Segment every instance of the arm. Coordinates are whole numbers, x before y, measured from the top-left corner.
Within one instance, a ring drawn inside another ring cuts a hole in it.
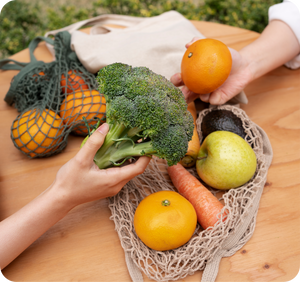
[[[284,22],[277,20],[273,20],[264,30],[258,39],[248,45],[238,52],[232,49],[230,50],[232,55],[233,63],[230,75],[223,85],[216,90],[209,94],[202,95],[198,95],[192,92],[185,86],[183,86],[182,91],[188,103],[199,97],[202,101],[210,103],[214,105],[223,104],[232,98],[245,88],[246,85],[257,78],[282,65],[290,60],[300,53],[300,46],[296,36],[290,27]],[[180,74],[175,74],[170,78],[174,85],[179,86],[183,85]],[[185,47],[187,47],[197,39],[195,39],[190,43]]]
[[[119,192],[124,185],[131,179],[144,171],[150,160],[148,157],[142,157],[135,163],[123,167],[101,170],[94,164],[93,159],[94,155],[101,146],[108,131],[108,124],[103,124],[88,140],[74,158],[61,167],[57,174],[56,178],[52,185],[36,198],[14,214],[0,222],[0,269],[2,269],[26,249],[32,243],[52,226],[65,216],[71,209],[80,204],[87,202],[112,196]]]
[[[270,21],[270,23],[262,33],[260,37],[255,41],[241,50],[240,53],[245,60],[251,72],[251,76],[250,81],[255,79],[284,64],[296,56],[300,51],[300,46],[298,41],[294,33],[289,26],[285,23],[281,21],[277,20]]]

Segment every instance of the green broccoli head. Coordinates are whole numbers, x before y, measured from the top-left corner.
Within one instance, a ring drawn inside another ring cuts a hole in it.
[[[188,147],[188,143],[192,137],[194,127],[192,115],[187,111],[187,105],[184,99],[182,92],[164,77],[153,72],[145,67],[132,67],[128,65],[119,63],[115,63],[102,68],[98,73],[97,80],[99,84],[99,90],[106,97],[107,109],[106,116],[107,122],[110,126],[110,130],[103,145],[99,150],[95,157],[95,161],[99,167],[103,166],[101,158],[107,158],[105,166],[117,164],[122,159],[143,155],[155,155],[166,160],[169,166],[176,164],[186,154]],[[124,151],[125,149],[128,153],[128,156]]]

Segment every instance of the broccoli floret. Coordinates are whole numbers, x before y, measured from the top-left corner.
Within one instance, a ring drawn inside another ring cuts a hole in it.
[[[145,67],[135,67],[120,63],[114,63],[103,68],[98,72],[97,79],[99,86],[99,91],[105,96],[106,102],[106,121],[109,125],[109,131],[102,146],[95,155],[94,160],[100,169],[120,165],[127,159],[145,155],[149,156],[154,155],[166,160],[169,166],[176,164],[186,154],[188,147],[188,143],[192,137],[194,125],[192,116],[187,110],[187,105],[181,91],[168,80],[164,77],[153,72]]]

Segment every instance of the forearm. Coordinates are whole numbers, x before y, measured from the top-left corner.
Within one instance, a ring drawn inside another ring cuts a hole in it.
[[[68,206],[64,201],[57,196],[51,186],[35,199],[14,214],[0,222],[0,269],[2,269],[20,254],[52,226],[66,215],[72,207]]]
[[[258,39],[241,50],[240,53],[247,62],[249,66],[251,73],[251,81],[286,63],[300,53],[300,46],[298,41],[295,35],[290,27],[285,23],[281,21],[277,20],[272,20],[262,33]]]

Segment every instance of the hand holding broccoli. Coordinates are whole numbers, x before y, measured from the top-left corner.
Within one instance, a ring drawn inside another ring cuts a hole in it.
[[[100,93],[104,94],[106,101],[106,121],[109,125],[109,131],[102,146],[95,155],[94,161],[100,169],[104,168],[121,165],[125,160],[145,155],[150,156],[154,155],[158,157],[166,160],[169,166],[177,164],[187,151],[188,143],[192,137],[194,128],[193,119],[187,108],[182,92],[168,80],[162,76],[155,73],[145,67],[138,67],[134,68],[128,65],[119,63],[114,63],[103,68],[98,72],[97,81],[98,79]]]

